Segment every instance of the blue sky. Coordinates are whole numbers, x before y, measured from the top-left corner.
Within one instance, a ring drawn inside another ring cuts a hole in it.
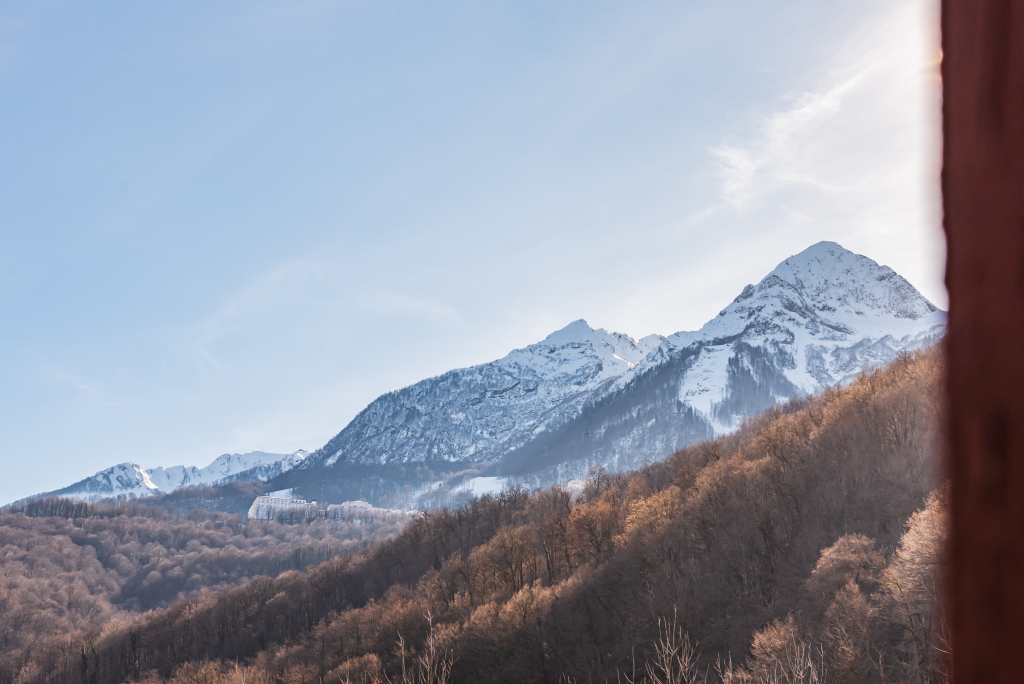
[[[28,1],[0,7],[0,463],[0,502],[70,483],[116,463],[204,465],[225,451],[317,449],[375,396],[443,371],[495,359],[579,318],[635,337],[698,328],[741,290],[794,252],[827,238],[891,266],[944,308],[938,186],[938,86],[935,6],[919,0],[740,2],[269,2],[91,3]]]

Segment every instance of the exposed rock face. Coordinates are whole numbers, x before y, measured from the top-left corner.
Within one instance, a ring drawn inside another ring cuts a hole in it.
[[[582,406],[635,366],[663,338],[652,336],[639,343],[626,335],[593,329],[581,319],[550,335],[541,342],[513,352],[498,361],[446,373],[376,399],[330,442],[310,456],[309,467],[331,466],[337,463],[411,463],[429,461],[493,461],[579,413]]]

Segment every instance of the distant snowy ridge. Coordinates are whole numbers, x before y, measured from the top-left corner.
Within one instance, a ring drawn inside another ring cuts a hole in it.
[[[225,454],[218,457],[209,465],[200,469],[193,466],[174,466],[169,468],[157,467],[146,471],[157,488],[166,492],[189,486],[206,486],[234,479],[243,474],[249,479],[265,481],[300,464],[308,454],[303,449],[290,454],[275,454],[258,451],[244,454]]]
[[[149,496],[160,491],[147,472],[135,463],[126,462],[101,471],[92,476],[63,489],[37,496],[62,496],[78,500],[95,500],[120,495]]]
[[[290,454],[273,454],[260,451],[243,454],[225,454],[216,458],[211,464],[203,468],[191,466],[156,467],[148,470],[130,462],[118,464],[64,488],[38,496],[60,496],[81,500],[96,500],[121,495],[142,497],[171,492],[185,487],[212,486],[234,480],[257,480],[266,481],[294,468],[306,458],[307,452],[300,450]]]

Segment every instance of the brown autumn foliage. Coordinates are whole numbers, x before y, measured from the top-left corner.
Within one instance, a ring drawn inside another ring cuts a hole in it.
[[[40,638],[75,634],[145,610],[164,607],[184,597],[238,584],[256,576],[276,576],[288,570],[301,570],[342,555],[354,555],[374,542],[401,531],[399,520],[319,521],[295,525],[246,520],[236,515],[195,511],[183,516],[135,502],[115,504],[88,504],[50,497],[0,512],[0,653],[8,662],[36,645]]]
[[[730,435],[687,448],[639,472],[617,475],[595,472],[581,497],[557,488],[531,494],[518,490],[423,515],[397,536],[350,557],[178,601],[168,608],[78,629],[34,644],[0,662],[0,682],[118,684],[125,681],[218,684],[226,681],[308,684],[360,682],[696,682],[933,682],[944,680],[945,630],[935,592],[945,528],[945,509],[935,474],[939,438],[941,356],[934,351],[900,358],[885,369],[867,373],[849,386],[774,408]]]

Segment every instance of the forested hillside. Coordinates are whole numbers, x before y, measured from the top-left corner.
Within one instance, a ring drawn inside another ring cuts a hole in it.
[[[615,475],[594,472],[581,496],[555,487],[532,495],[520,490],[421,516],[399,535],[356,556],[339,556],[305,572],[291,571],[177,602],[167,609],[79,625],[4,653],[2,682],[90,684],[169,680],[182,684],[277,682],[292,684],[401,681],[507,682],[610,681],[842,682],[941,681],[944,630],[934,598],[946,514],[936,472],[939,438],[941,356],[935,351],[899,358],[885,369],[865,374],[848,386],[772,409],[731,434],[690,447],[638,472]]]
[[[184,515],[130,501],[119,504],[91,504],[50,497],[10,509],[0,509],[0,652],[6,664],[17,661],[25,649],[33,649],[41,637],[64,638],[142,611],[164,607],[181,598],[237,584],[256,576],[276,576],[288,570],[301,570],[342,555],[354,555],[372,543],[400,532],[404,520],[369,519],[354,521],[319,521],[293,525],[247,520],[240,516],[196,510]]]

